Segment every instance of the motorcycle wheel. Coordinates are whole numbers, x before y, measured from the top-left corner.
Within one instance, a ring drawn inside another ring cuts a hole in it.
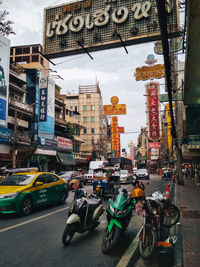
[[[145,225],[142,230],[139,237],[139,250],[140,254],[143,259],[147,259],[150,258],[154,251],[156,247],[157,241],[157,234],[156,232],[151,225]]]
[[[70,243],[75,233],[75,232],[72,225],[69,225],[67,224],[64,230],[62,237],[62,241],[64,245],[64,246],[68,246]]]
[[[115,224],[109,233],[108,227],[106,227],[105,232],[103,237],[102,246],[102,252],[106,254],[109,254],[111,252],[118,242],[121,234],[121,231]]]
[[[179,210],[175,205],[171,204],[169,206],[163,209],[163,221],[162,225],[165,227],[170,227],[174,225],[179,221],[180,217],[180,212]]]

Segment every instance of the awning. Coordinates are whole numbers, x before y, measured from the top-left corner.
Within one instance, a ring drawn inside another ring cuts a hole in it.
[[[60,152],[57,151],[57,158],[60,162],[62,165],[75,165],[75,161],[72,154]]]
[[[34,154],[38,155],[37,154],[43,155],[56,156],[56,151],[54,150],[48,150],[37,148],[34,153]]]
[[[73,136],[75,141],[78,141],[84,143],[85,141],[78,136],[74,135]]]

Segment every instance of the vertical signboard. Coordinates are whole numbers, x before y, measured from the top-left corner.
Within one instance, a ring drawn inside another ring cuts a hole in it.
[[[53,139],[54,137],[54,124],[55,104],[55,82],[47,77],[44,77],[40,75],[39,84],[40,95],[39,104],[39,115],[38,136],[40,137],[44,137],[49,139]]]
[[[8,103],[9,85],[9,72],[10,52],[10,40],[8,39],[0,33],[0,126],[2,126],[6,127],[7,125],[6,120]]]
[[[147,102],[148,116],[149,135],[149,139],[153,140],[157,140],[160,139],[160,123],[159,104],[158,96],[159,94],[159,83],[155,82],[151,82],[146,85]]]

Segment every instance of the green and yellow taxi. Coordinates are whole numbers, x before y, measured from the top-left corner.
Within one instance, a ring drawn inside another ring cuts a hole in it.
[[[64,204],[69,193],[68,185],[62,178],[57,175],[53,173],[47,172],[36,172],[34,171],[32,172],[14,173],[2,181],[0,181],[0,213],[5,214],[16,213],[20,213],[23,215],[27,215],[31,213],[34,208],[42,205],[54,203],[59,202],[57,203]]]

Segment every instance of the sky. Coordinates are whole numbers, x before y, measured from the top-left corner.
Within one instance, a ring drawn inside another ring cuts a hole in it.
[[[137,45],[127,46],[128,53],[127,55],[123,47],[101,51],[94,52],[90,53],[95,60],[91,60],[89,56],[85,54],[71,56],[54,59],[51,60],[57,65],[49,67],[55,71],[65,80],[57,79],[55,81],[62,89],[61,93],[74,92],[78,92],[78,85],[88,85],[95,84],[98,80],[101,91],[104,105],[109,105],[111,96],[117,96],[119,99],[119,104],[127,104],[127,114],[119,116],[119,126],[124,126],[125,130],[125,134],[121,134],[121,148],[125,148],[129,153],[128,144],[131,140],[137,144],[137,138],[141,128],[146,126],[146,119],[145,104],[146,100],[145,93],[145,84],[150,81],[136,81],[134,75],[135,69],[146,65],[145,60],[149,54],[153,54],[157,60],[157,64],[163,64],[163,56],[154,54],[154,42],[150,42]],[[67,0],[53,1],[55,0],[3,0],[1,7],[10,13],[6,17],[14,22],[12,26],[16,35],[8,35],[11,42],[11,46],[35,44],[42,44],[43,36],[43,10],[49,6],[59,5],[63,3],[72,2]],[[159,81],[161,85],[160,90],[164,94],[164,79],[154,80]]]

